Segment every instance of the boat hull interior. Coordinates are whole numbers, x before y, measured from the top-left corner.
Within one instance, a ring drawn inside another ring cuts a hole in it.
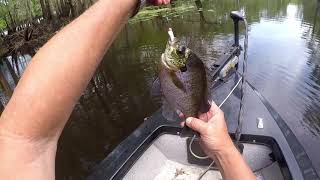
[[[181,138],[177,135],[167,134],[163,134],[158,137],[148,148],[140,158],[136,161],[132,167],[124,177],[123,179],[130,180],[152,179],[157,180],[162,180],[166,179],[170,180],[179,179],[198,179],[201,174],[206,170],[208,166],[199,165],[190,163],[188,159],[189,156],[187,150],[187,138]],[[244,147],[243,152],[243,156],[250,167],[260,179],[284,180],[281,169],[278,162],[273,159],[272,150],[268,145],[253,143],[243,143]],[[201,179],[206,180],[222,179],[221,173],[213,166]]]

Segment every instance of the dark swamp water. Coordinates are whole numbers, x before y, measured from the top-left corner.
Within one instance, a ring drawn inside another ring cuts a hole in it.
[[[314,0],[207,0],[202,1],[203,15],[198,12],[196,4],[193,0],[177,0],[174,5],[177,12],[161,12],[159,16],[132,21],[121,32],[104,58],[94,77],[75,108],[59,142],[56,165],[57,179],[69,180],[76,179],[85,179],[92,169],[96,165],[149,116],[158,108],[153,105],[149,93],[153,81],[157,73],[157,64],[168,38],[166,30],[169,26],[174,28],[176,34],[188,42],[190,47],[203,59],[210,63],[215,61],[233,40],[233,24],[229,17],[229,11],[237,9],[245,10],[249,25],[248,81],[256,87],[278,111],[298,138],[306,150],[318,172],[320,173],[320,160],[318,153],[320,146],[320,0]]]

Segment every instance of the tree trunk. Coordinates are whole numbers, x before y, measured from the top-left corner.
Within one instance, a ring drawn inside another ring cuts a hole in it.
[[[62,17],[68,17],[70,11],[70,7],[68,3],[67,4],[66,0],[60,0],[61,10],[62,13],[61,14]]]
[[[6,17],[4,17],[4,20],[6,24],[6,27],[9,31],[11,28],[8,22]]]
[[[49,16],[45,1],[46,0],[40,0],[41,9],[43,18],[45,19],[49,19]]]
[[[13,68],[8,60],[9,59],[6,59],[4,60],[12,77],[14,81],[15,85],[17,85],[19,79],[18,78]]]
[[[57,6],[56,7],[58,8],[56,8],[58,12],[58,14],[61,18],[61,14],[63,13],[62,7],[61,0],[56,0],[56,4]]]
[[[9,98],[11,97],[12,93],[12,91],[10,86],[8,82],[3,74],[3,73],[0,69],[0,81],[1,87],[3,90],[5,95]]]
[[[80,0],[71,0],[71,2],[72,6],[71,6],[73,10],[73,16],[74,18],[79,16],[81,12],[81,10],[80,5],[81,7],[80,3],[81,4]]]
[[[0,102],[0,115],[1,115],[4,109],[4,104],[3,106],[2,102]]]
[[[50,20],[50,16],[49,11],[47,7],[46,2],[45,0],[40,0],[41,10],[42,10],[43,18],[48,20],[49,18]]]
[[[19,24],[18,12],[18,8],[16,4],[17,3],[14,3],[12,16],[13,16],[14,21],[15,19],[15,23],[14,27],[18,26]]]
[[[57,21],[58,17],[58,13],[57,13],[55,1],[51,0],[48,0],[47,2],[49,7],[51,18],[52,20]]]
[[[16,24],[12,15],[10,11],[11,10],[8,10],[8,14],[11,22],[11,27],[16,27]]]
[[[19,65],[18,56],[14,59],[15,67],[17,72],[17,76],[20,76],[20,72]]]
[[[32,8],[31,3],[31,1],[30,0],[26,0],[26,3],[27,13],[29,17],[29,22],[31,23],[34,17]]]

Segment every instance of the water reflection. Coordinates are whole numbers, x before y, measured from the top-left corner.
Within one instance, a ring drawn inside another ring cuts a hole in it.
[[[314,89],[315,89],[319,92],[320,90],[320,50],[319,52],[320,46],[320,42],[319,38],[320,32],[320,27],[319,23],[320,15],[320,2],[318,1],[312,22],[313,22],[312,26],[309,26],[309,30],[305,34],[304,38],[305,37],[307,41],[307,45],[309,52],[308,64],[311,69],[311,73],[309,75],[309,79],[311,80],[308,84]],[[315,95],[313,91],[310,92],[314,94],[313,95],[311,102],[309,103],[304,115],[304,122],[308,124],[309,127],[311,127],[310,130],[314,135],[319,135],[320,133],[320,116],[319,112],[320,106],[320,100],[319,93],[316,94]]]
[[[271,18],[269,16],[260,18],[260,22],[252,24],[250,33],[249,60],[249,80],[261,91],[284,118],[302,143],[317,169],[320,170],[320,163],[319,158],[316,158],[317,151],[320,147],[319,142],[319,124],[320,117],[319,110],[320,106],[319,61],[320,56],[319,39],[319,32],[316,25],[320,20],[318,15],[319,1],[302,1],[295,4],[291,3],[287,4],[280,12],[278,16]],[[260,64],[264,64],[263,69]]]

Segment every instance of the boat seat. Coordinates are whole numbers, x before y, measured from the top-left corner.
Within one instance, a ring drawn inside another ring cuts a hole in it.
[[[186,142],[187,138],[181,138],[179,135],[163,134],[156,139],[131,168],[125,176],[124,179],[129,180],[170,180],[191,180],[198,179],[199,175],[208,167],[189,163],[187,156],[187,144]],[[250,167],[260,179],[265,179],[282,180],[283,178],[280,168],[277,162],[272,161],[269,155],[272,153],[271,149],[267,146],[256,144],[243,143],[244,147],[243,156]],[[210,170],[203,176],[202,180],[222,179],[221,173],[217,170]]]

